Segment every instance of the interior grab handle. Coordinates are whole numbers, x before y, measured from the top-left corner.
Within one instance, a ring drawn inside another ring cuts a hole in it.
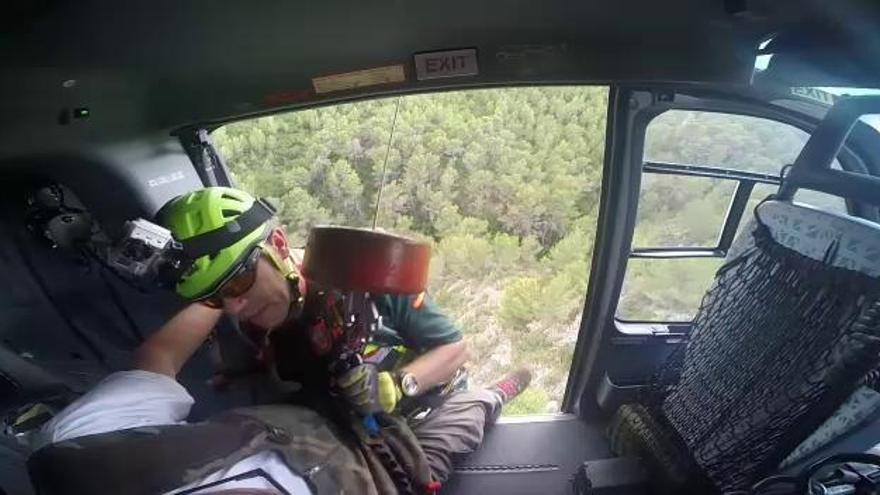
[[[850,132],[860,117],[867,114],[880,113],[880,95],[846,97],[840,100],[829,110],[801,151],[782,183],[778,195],[780,199],[791,200],[799,188],[804,188],[824,192],[856,201],[880,206],[880,178],[863,174],[831,169],[831,165],[838,154]]]

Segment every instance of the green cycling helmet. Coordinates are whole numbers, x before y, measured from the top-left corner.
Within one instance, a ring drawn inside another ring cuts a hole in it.
[[[188,193],[173,199],[163,207],[157,215],[159,223],[169,229],[176,240],[180,242],[192,264],[177,281],[176,292],[185,299],[196,300],[209,296],[217,290],[222,283],[248,256],[256,246],[267,238],[270,228],[270,221],[275,212],[271,206],[244,191],[226,187],[210,187]]]

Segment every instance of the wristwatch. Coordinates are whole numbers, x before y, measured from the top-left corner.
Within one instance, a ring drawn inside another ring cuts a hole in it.
[[[420,389],[419,385],[415,376],[410,373],[403,372],[399,375],[399,379],[401,390],[404,396],[409,397],[413,397],[419,394]]]

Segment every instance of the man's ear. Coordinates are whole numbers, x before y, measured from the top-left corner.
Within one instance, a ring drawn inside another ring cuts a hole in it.
[[[273,247],[281,258],[285,259],[290,256],[290,249],[288,240],[284,231],[281,227],[274,227],[267,240],[268,244]]]

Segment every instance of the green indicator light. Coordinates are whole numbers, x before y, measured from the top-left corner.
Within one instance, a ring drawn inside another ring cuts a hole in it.
[[[73,110],[73,117],[79,119],[84,119],[89,117],[90,116],[90,112],[88,108],[78,108]]]

